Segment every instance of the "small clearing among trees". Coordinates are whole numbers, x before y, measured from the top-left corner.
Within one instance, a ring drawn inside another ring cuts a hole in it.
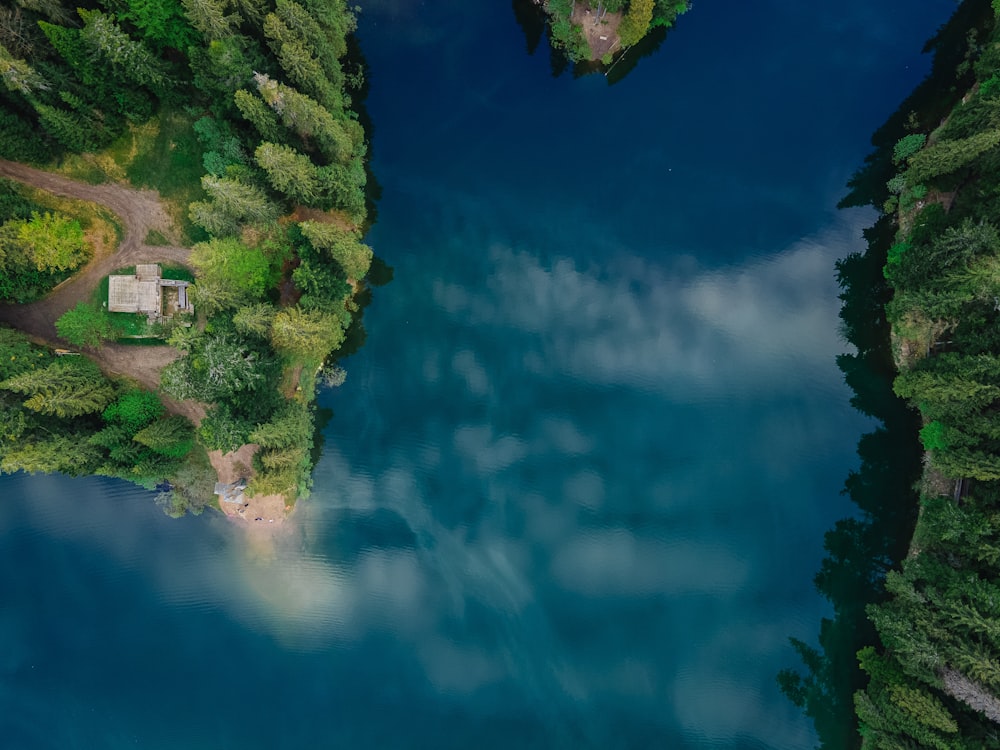
[[[571,17],[571,23],[579,27],[582,31],[589,48],[591,60],[600,60],[606,56],[618,50],[621,46],[618,31],[623,16],[622,12],[613,12],[592,10],[586,2],[577,2],[574,7]]]

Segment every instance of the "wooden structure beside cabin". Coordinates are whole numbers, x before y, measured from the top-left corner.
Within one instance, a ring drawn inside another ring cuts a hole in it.
[[[139,264],[134,275],[111,275],[108,279],[108,312],[140,313],[157,320],[170,317],[177,312],[193,312],[193,307],[187,293],[190,282],[162,278],[161,270],[158,264]]]

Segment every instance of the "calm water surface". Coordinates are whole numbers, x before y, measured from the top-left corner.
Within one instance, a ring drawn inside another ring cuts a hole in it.
[[[169,520],[146,493],[112,480],[16,476],[0,480],[0,747],[21,748],[805,748],[814,740],[808,723],[778,694],[773,675],[796,662],[786,637],[812,639],[827,608],[811,587],[826,528],[851,510],[839,491],[866,422],[852,411],[833,358],[841,350],[832,262],[856,248],[868,214],[833,210],[874,129],[927,70],[918,50],[955,3],[851,0],[828,7],[788,0],[698,3],[655,55],[612,88],[599,76],[551,79],[545,49],[530,58],[508,2],[366,0],[359,35],[371,67],[374,169],[385,190],[370,241],[396,270],[367,312],[368,344],[350,360],[347,385],[320,398],[333,411],[312,497],[274,541],[251,543],[218,517]]]

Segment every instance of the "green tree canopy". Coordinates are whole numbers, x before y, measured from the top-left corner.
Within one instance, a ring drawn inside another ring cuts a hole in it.
[[[77,346],[98,347],[102,341],[115,337],[115,331],[112,319],[105,309],[95,303],[80,302],[76,306],[65,313],[56,321],[55,325],[59,336]]]
[[[261,248],[246,246],[236,237],[223,237],[196,244],[192,249],[191,262],[199,274],[197,289],[199,303],[212,310],[233,308],[248,302],[254,302],[262,298],[274,279],[271,263]]]
[[[84,357],[64,357],[55,360],[43,369],[26,372],[0,382],[0,388],[28,396],[24,403],[26,407],[40,413],[64,418],[97,412],[102,410],[114,397],[114,389],[95,364]]]

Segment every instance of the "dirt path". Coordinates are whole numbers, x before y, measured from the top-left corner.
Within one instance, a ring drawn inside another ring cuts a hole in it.
[[[42,300],[26,305],[0,305],[0,321],[22,330],[37,339],[59,346],[70,346],[59,338],[55,328],[55,320],[78,303],[89,299],[102,278],[117,268],[148,262],[166,262],[188,265],[191,249],[179,246],[150,246],[143,242],[151,229],[176,242],[179,235],[156,192],[115,184],[92,185],[9,161],[0,160],[0,175],[58,195],[99,204],[116,214],[122,225],[123,235],[115,253],[91,261],[71,278],[61,284]],[[159,390],[159,373],[162,367],[179,356],[179,352],[170,347],[125,346],[108,342],[99,349],[87,349],[87,354],[108,373],[132,378],[151,390]],[[204,406],[195,402],[179,402],[163,397],[170,411],[186,415],[197,424],[204,415]]]

